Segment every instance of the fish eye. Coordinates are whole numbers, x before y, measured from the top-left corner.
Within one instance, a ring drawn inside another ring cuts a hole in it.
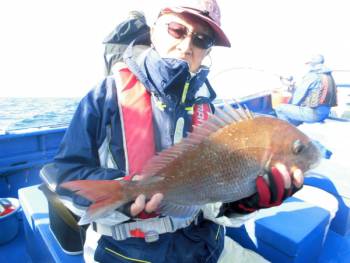
[[[305,146],[300,140],[296,140],[293,142],[292,149],[292,150],[294,154],[298,154],[303,151],[303,150],[305,147]]]

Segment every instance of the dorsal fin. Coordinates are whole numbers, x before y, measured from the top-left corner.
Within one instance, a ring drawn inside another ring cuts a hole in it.
[[[230,116],[237,121],[242,121],[240,120],[246,119],[244,115],[239,112],[239,110],[237,110],[230,105],[225,101],[224,100],[223,109],[229,116]]]
[[[237,108],[235,108],[230,105],[229,105],[227,101],[224,101],[224,105],[223,107],[226,112],[234,118],[237,118],[237,120],[241,120],[252,119],[254,118],[253,114],[245,105],[238,102],[237,100],[233,99],[232,100],[237,106]]]
[[[232,99],[237,105],[239,110],[243,113],[245,114],[248,119],[253,119],[254,117],[253,113],[243,104],[239,103],[236,99]]]
[[[216,116],[222,120],[226,125],[236,121],[236,120],[232,118],[232,117],[219,107],[218,107],[216,108],[215,109],[215,116]]]
[[[209,135],[230,124],[249,119],[253,118],[251,113],[245,109],[241,107],[238,102],[238,109],[236,109],[231,106],[225,101],[223,109],[216,107],[215,114],[209,114],[209,118],[201,124],[193,127],[193,131],[189,133],[187,137],[181,140],[182,141],[171,147],[162,151],[150,159],[145,166],[141,174],[147,176],[151,176],[156,174],[167,165],[185,152],[194,148],[207,139]]]

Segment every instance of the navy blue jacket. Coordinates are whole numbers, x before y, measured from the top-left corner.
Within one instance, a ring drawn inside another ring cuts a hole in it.
[[[51,175],[57,185],[63,181],[82,179],[113,179],[124,176],[125,164],[122,133],[117,102],[117,95],[115,82],[112,77],[107,77],[82,99],[61,143],[58,153],[54,160]],[[166,105],[165,110],[161,111],[152,100],[154,130],[155,134],[155,143],[157,151],[167,148],[173,144],[176,119],[183,116],[185,120],[184,136],[190,130],[192,123],[192,116],[184,109],[197,103],[210,103],[216,97],[207,80],[208,68],[203,68],[191,78],[187,62],[174,59],[161,59],[153,49],[146,49],[138,58],[133,57],[133,49],[130,45],[124,56],[124,61],[130,69],[156,99]],[[200,219],[198,225],[193,225],[175,232],[161,235],[159,241],[147,244],[143,239],[132,238],[122,241],[116,241],[109,237],[102,236],[95,254],[95,260],[103,262],[129,262],[116,254],[121,254],[127,257],[154,262],[216,262],[223,248],[224,231],[222,227],[210,221]],[[107,137],[110,132],[109,150],[118,169],[105,168],[101,167],[99,149]],[[191,82],[185,103],[181,103],[182,90],[187,80]],[[199,89],[207,86],[205,96],[198,96]],[[76,203],[84,205],[83,199],[77,197],[73,197]],[[117,253],[110,253],[111,249]]]

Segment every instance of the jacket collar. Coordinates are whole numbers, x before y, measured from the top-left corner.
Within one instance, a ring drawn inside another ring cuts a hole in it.
[[[123,57],[125,62],[129,68],[150,92],[154,93],[155,95],[163,97],[176,92],[179,88],[184,86],[186,81],[190,79],[190,93],[195,94],[206,81],[209,70],[207,67],[202,67],[192,78],[189,72],[188,62],[177,59],[165,58],[161,58],[157,52],[153,48],[145,47],[145,51],[141,53],[138,57],[135,57],[133,53],[133,42],[126,50]]]

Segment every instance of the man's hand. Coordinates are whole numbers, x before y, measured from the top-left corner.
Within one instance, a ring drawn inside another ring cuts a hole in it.
[[[262,208],[266,208],[280,205],[284,200],[292,195],[297,191],[301,189],[304,181],[304,177],[302,171],[298,169],[293,170],[290,174],[284,164],[279,163],[274,166],[268,174],[260,176],[256,179],[256,184],[257,192],[253,195],[244,199],[223,205],[221,214],[228,215],[234,213],[249,213],[257,210]]]
[[[156,193],[156,194],[152,196],[150,200],[147,201],[145,196],[142,194],[138,196],[135,200],[130,206],[130,216],[135,217],[144,211],[146,214],[150,214],[157,211],[158,208],[163,198],[163,194],[159,193]],[[132,177],[132,180],[140,180],[144,179],[144,177],[140,175],[136,175]]]
[[[131,216],[135,217],[143,211],[144,211],[148,214],[152,213],[157,211],[158,207],[161,202],[163,198],[163,194],[159,193],[155,194],[155,196],[154,194],[150,200],[146,202],[145,196],[141,194],[136,199],[131,205],[130,208],[130,212]]]

